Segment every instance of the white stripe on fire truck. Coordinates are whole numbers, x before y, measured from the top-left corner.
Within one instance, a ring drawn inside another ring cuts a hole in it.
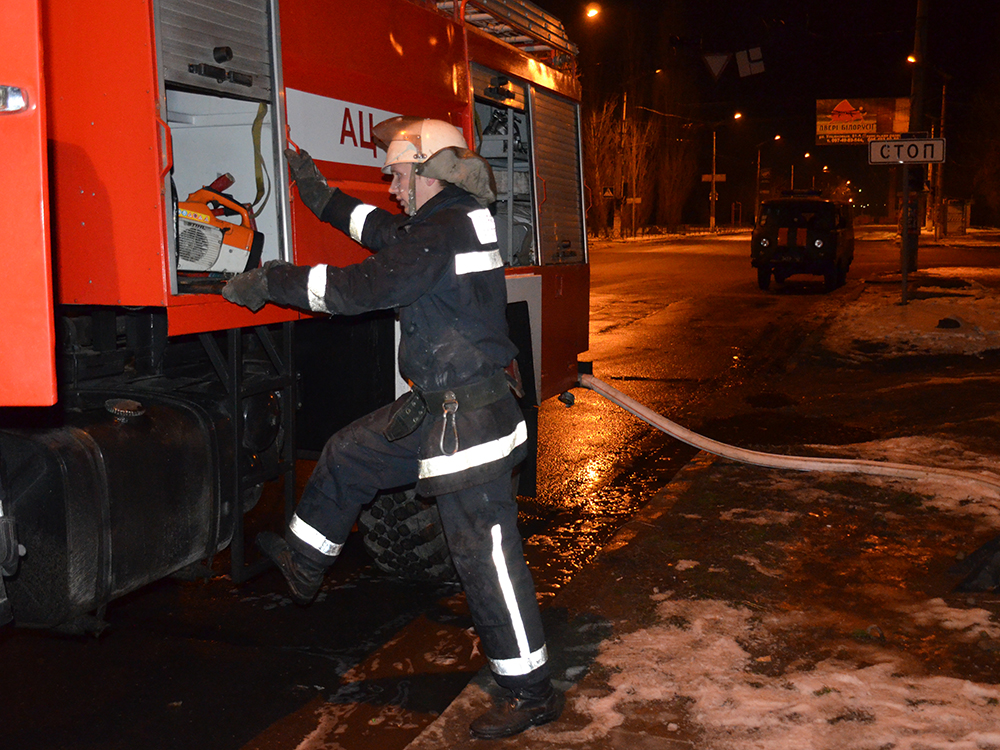
[[[526,423],[522,420],[511,434],[506,436],[462,450],[450,455],[440,455],[419,460],[419,478],[428,478],[452,474],[500,460],[511,454],[515,448],[527,440]]]
[[[360,204],[352,210],[350,217],[350,222],[349,231],[351,238],[360,243],[362,234],[367,216],[377,207],[366,204]]]
[[[460,253],[455,255],[455,270],[457,275],[463,275],[472,273],[488,271],[503,267],[503,260],[499,250],[490,250]]]
[[[297,537],[304,543],[326,556],[333,557],[339,556],[344,544],[334,543],[325,537],[316,529],[294,514],[289,525],[289,531]]]
[[[327,283],[327,270],[328,266],[324,263],[311,267],[308,275],[307,288],[308,302],[310,310],[320,312],[329,312],[325,302],[325,298]]]

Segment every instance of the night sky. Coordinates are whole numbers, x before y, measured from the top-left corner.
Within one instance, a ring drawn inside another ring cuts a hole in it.
[[[913,67],[904,59],[914,48],[917,0],[672,0],[624,2],[620,0],[601,1],[602,13],[594,22],[584,19],[585,0],[539,0],[536,4],[560,18],[580,50],[580,74],[587,102],[620,95],[624,80],[659,70],[684,84],[683,94],[668,103],[672,111],[700,120],[720,120],[739,110],[744,119],[718,132],[720,170],[743,174],[757,158],[756,144],[782,134],[781,150],[769,155],[775,169],[787,169],[795,159],[801,174],[811,167],[801,157],[809,150],[813,169],[823,164],[858,184],[887,182],[887,168],[869,167],[864,145],[815,146],[816,99],[909,97]],[[941,71],[948,76],[945,134],[949,142],[945,193],[959,198],[973,195],[975,172],[996,126],[984,117],[984,103],[1000,100],[1000,3],[996,0],[928,0],[927,65],[925,96],[926,129],[936,124],[941,108]],[[760,47],[765,72],[741,78],[734,58],[716,81],[702,57],[707,53],[732,53]]]

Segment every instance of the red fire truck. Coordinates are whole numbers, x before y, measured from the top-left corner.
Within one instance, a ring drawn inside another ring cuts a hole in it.
[[[396,323],[392,313],[318,319],[270,304],[255,314],[224,301],[219,292],[229,276],[273,258],[304,264],[357,262],[367,251],[320,223],[299,202],[280,154],[288,144],[309,150],[332,185],[391,210],[371,126],[395,114],[419,115],[451,121],[493,166],[500,193],[494,209],[508,276],[509,319],[528,393],[521,404],[530,420],[540,402],[576,384],[576,355],[587,348],[589,271],[583,207],[575,49],[557,20],[524,0],[370,0],[199,0],[7,0],[0,30],[0,196],[6,209],[0,281],[0,456],[3,467],[2,517],[14,521],[21,554],[16,574],[5,579],[15,624],[46,627],[86,625],[110,600],[183,569],[204,564],[228,546],[233,579],[243,581],[260,567],[245,554],[244,524],[267,482],[284,479],[285,513],[293,506],[295,459],[315,453],[336,428],[393,398],[402,386],[395,368]]]

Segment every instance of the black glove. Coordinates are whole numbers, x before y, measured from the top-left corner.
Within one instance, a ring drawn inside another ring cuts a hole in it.
[[[304,150],[297,152],[289,147],[283,152],[289,165],[292,177],[298,186],[299,194],[304,204],[318,217],[322,218],[323,211],[334,194],[336,189],[329,186],[325,178],[316,166],[310,155]]]
[[[253,312],[259,311],[268,300],[267,272],[272,268],[290,264],[280,260],[270,260],[261,267],[239,274],[230,279],[223,288],[222,295],[228,301],[248,308]]]

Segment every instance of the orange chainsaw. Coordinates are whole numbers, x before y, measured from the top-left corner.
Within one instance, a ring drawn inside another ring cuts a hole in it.
[[[221,191],[233,184],[232,176],[225,174],[211,184],[189,195],[186,201],[179,202],[177,208],[177,270],[181,272],[220,273],[232,274],[244,272],[259,265],[263,249],[264,235],[256,230],[255,222],[248,208]],[[239,216],[240,224],[221,219],[220,216]]]

